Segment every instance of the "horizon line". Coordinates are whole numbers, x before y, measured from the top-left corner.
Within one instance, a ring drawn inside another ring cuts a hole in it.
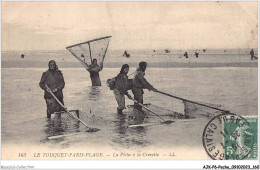
[[[256,48],[190,48],[184,49],[170,48],[166,48],[154,49],[150,48],[142,49],[111,49],[114,51],[119,50],[117,51],[126,50],[137,50],[135,51],[142,50],[179,50],[177,51],[182,50],[182,51],[189,50],[234,50],[241,49],[245,50],[252,49],[258,49],[258,47],[254,47]],[[65,49],[59,49],[53,50],[55,49],[45,50],[1,50],[1,52],[16,51],[67,51],[66,47]]]

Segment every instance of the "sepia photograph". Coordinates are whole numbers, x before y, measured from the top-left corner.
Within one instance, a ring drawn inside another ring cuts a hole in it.
[[[131,2],[113,1],[2,1],[1,6],[1,160],[209,160],[241,160],[246,161],[258,160],[258,1],[135,1]],[[244,168],[259,169],[258,163]]]

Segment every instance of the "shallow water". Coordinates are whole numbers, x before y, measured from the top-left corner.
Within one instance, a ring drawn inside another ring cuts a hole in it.
[[[129,53],[131,54],[130,59],[122,56],[124,50],[112,51],[108,50],[105,58],[104,67],[109,68],[107,67],[117,68],[121,67],[122,64],[127,63],[131,66],[137,66],[139,62],[144,61],[148,61],[148,65],[155,68],[162,67],[160,68],[175,67],[189,67],[187,68],[195,67],[251,67],[257,67],[257,60],[250,60],[249,50],[237,49],[235,50],[227,50],[227,52],[223,52],[223,50],[208,50],[205,52],[199,52],[199,58],[195,58],[193,50],[189,51],[189,58],[183,57],[184,51],[171,50],[171,53],[167,53],[163,50],[157,50],[154,52],[151,50],[130,50]],[[82,68],[82,66],[75,57],[73,57],[69,51],[65,50],[58,51],[24,51],[25,58],[21,58],[21,51],[3,51],[1,55],[2,68],[12,68],[43,67],[43,68],[47,67],[47,61],[54,59],[58,63],[59,67],[64,68]]]
[[[76,109],[80,109],[80,117],[91,127],[100,128],[99,132],[88,133],[51,140],[47,140],[46,137],[55,135],[86,131],[86,127],[64,113],[61,121],[57,121],[53,115],[49,121],[46,117],[46,106],[43,96],[43,92],[38,86],[42,72],[46,70],[42,68],[2,68],[2,144],[19,144],[43,146],[49,148],[72,148],[76,146],[93,146],[113,148],[115,150],[125,149],[138,150],[142,148],[155,147],[161,148],[176,147],[180,145],[191,146],[201,146],[201,138],[203,129],[208,121],[207,119],[188,122],[176,123],[165,125],[158,125],[134,128],[127,128],[128,123],[127,116],[130,112],[125,110],[125,115],[116,115],[116,109],[117,105],[113,93],[106,85],[106,80],[115,76],[119,72],[119,68],[104,68],[100,75],[102,83],[102,87],[91,87],[89,75],[83,68],[61,68],[66,83],[64,91],[64,101],[66,106],[69,110]],[[147,68],[146,77],[157,89],[180,97],[196,101],[204,102],[223,105],[228,110],[239,115],[257,115],[257,68],[171,68],[167,69],[151,68]],[[175,99],[145,90],[145,94],[144,99],[145,103],[150,103],[183,113],[183,103]],[[145,121],[152,122],[160,122],[159,118],[152,116]],[[126,99],[126,104],[132,104],[132,101]],[[134,72],[134,68],[131,68],[129,73]]]

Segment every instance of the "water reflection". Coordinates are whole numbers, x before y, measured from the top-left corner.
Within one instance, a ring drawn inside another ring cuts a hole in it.
[[[124,137],[126,133],[127,127],[126,122],[127,116],[124,114],[117,114],[116,116],[115,125],[115,129],[114,131],[119,134],[120,139],[121,138],[125,138]]]
[[[89,86],[90,90],[88,98],[89,100],[98,101],[100,97],[101,91],[101,86],[90,86],[90,88]]]
[[[46,138],[52,136],[62,135],[75,132],[79,132],[80,130],[80,122],[76,120],[72,120],[74,119],[67,113],[63,113],[61,116],[61,117],[54,115],[52,115],[52,118],[48,119],[46,119],[46,123],[44,126],[44,133],[45,131]]]
[[[117,114],[115,117],[114,125],[113,134],[115,135],[113,140],[112,141],[118,144],[122,147],[126,148],[130,148],[138,146],[138,147],[142,147],[150,145],[150,141],[149,143],[146,139],[146,131],[147,129],[143,127],[140,127],[128,128],[128,115],[124,114],[120,115],[121,114]]]

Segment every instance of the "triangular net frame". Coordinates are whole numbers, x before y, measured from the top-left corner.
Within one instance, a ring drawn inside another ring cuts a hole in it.
[[[73,56],[80,61],[81,65],[82,64],[87,70],[91,64],[94,58],[95,59],[97,60],[97,63],[102,69],[103,65],[104,59],[107,51],[111,36],[106,36],[108,37],[103,37],[91,40],[73,45],[66,47],[67,50],[70,51]]]

